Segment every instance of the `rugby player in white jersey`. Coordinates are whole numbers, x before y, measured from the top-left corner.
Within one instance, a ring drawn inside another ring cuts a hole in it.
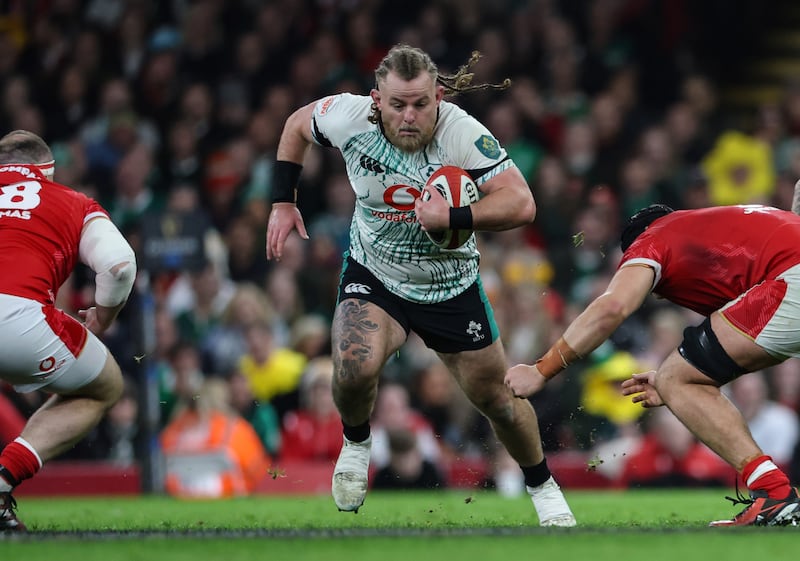
[[[303,218],[296,205],[296,189],[306,151],[311,144],[339,148],[357,198],[332,327],[332,349],[335,366],[333,393],[343,423],[344,443],[333,473],[332,494],[340,511],[358,511],[367,493],[371,438],[369,422],[383,365],[413,331],[439,356],[473,404],[489,419],[494,431],[521,468],[541,526],[575,526],[575,518],[547,466],[543,452],[537,418],[529,401],[516,399],[503,382],[507,363],[492,312],[478,273],[479,257],[474,236],[458,250],[442,250],[431,242],[425,232],[450,228],[499,231],[518,227],[533,221],[536,209],[531,190],[520,172],[488,129],[456,105],[443,99],[445,95],[484,86],[468,86],[467,64],[454,76],[442,76],[426,52],[404,45],[394,46],[375,70],[376,85],[369,96],[339,94],[320,99],[295,111],[288,119],[280,137],[267,233],[267,259],[280,259],[286,238],[294,230],[307,239]],[[483,196],[470,206],[452,209],[434,189],[430,200],[421,201],[421,193],[430,174],[447,164],[468,170]]]
[[[120,398],[124,381],[117,362],[98,337],[110,326],[127,300],[136,276],[136,262],[133,250],[99,204],[85,195],[53,181],[54,161],[51,150],[39,136],[19,129],[0,138],[0,378],[22,393],[40,389],[53,394],[29,419],[20,436],[3,448],[0,454],[0,532],[17,532],[27,530],[15,513],[16,503],[11,493],[19,483],[34,476],[44,463],[69,449],[100,421],[105,412]],[[83,324],[54,306],[55,295],[79,260],[92,268],[96,274],[95,306],[79,312]]]

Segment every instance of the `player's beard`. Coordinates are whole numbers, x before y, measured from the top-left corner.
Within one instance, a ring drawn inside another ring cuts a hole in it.
[[[428,127],[412,126],[404,125],[399,128],[394,128],[384,119],[383,124],[384,133],[389,141],[403,152],[410,153],[417,152],[429,144],[433,137],[435,122]],[[416,133],[409,136],[400,135],[401,131],[408,131]]]

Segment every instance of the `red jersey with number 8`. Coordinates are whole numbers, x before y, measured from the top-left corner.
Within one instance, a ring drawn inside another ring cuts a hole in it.
[[[108,217],[106,211],[94,200],[65,186],[50,181],[34,166],[15,164],[0,165],[0,293],[33,299],[44,304],[52,304],[59,288],[66,280],[78,261],[80,238],[83,226],[90,219],[99,216]]]

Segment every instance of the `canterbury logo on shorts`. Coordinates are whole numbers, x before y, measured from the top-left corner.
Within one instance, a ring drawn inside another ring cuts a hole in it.
[[[344,289],[344,293],[349,294],[370,294],[372,291],[371,287],[364,284],[358,283],[348,283]]]

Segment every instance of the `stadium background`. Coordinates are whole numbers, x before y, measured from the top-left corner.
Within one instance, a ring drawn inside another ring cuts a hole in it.
[[[282,123],[295,107],[336,91],[369,92],[373,69],[391,44],[403,41],[427,50],[445,73],[455,71],[475,49],[484,55],[475,67],[475,83],[513,79],[508,91],[472,93],[453,99],[490,127],[528,179],[539,207],[535,224],[512,232],[479,235],[484,282],[492,300],[511,363],[532,361],[606,283],[616,263],[619,225],[632,211],[656,201],[682,208],[721,204],[766,203],[788,209],[800,169],[800,65],[799,12],[792,2],[650,0],[516,1],[230,1],[44,0],[0,2],[0,130],[29,129],[43,136],[56,152],[56,179],[99,199],[136,247],[143,269],[137,291],[106,339],[129,380],[126,396],[97,430],[28,485],[27,492],[74,490],[84,477],[92,490],[125,490],[160,490],[163,474],[158,439],[166,424],[201,392],[230,391],[237,411],[255,427],[275,466],[259,491],[275,490],[279,480],[324,480],[331,467],[330,451],[314,448],[339,426],[302,416],[317,382],[307,364],[323,368],[341,256],[347,240],[352,197],[337,153],[313,149],[306,162],[299,201],[312,240],[291,239],[281,263],[267,263],[263,247],[271,169]],[[631,371],[654,367],[678,341],[684,325],[697,319],[669,305],[652,300],[584,363],[573,366],[534,400],[551,463],[571,484],[620,485],[730,484],[729,475],[661,413],[644,417],[614,394],[614,384]],[[424,456],[442,471],[446,485],[504,485],[508,460],[428,352],[413,338],[385,368],[386,392],[375,427],[410,429]],[[772,453],[800,480],[797,444],[800,378],[796,361],[789,361],[730,391]],[[1,446],[42,400],[40,393],[20,396],[3,387]],[[74,313],[91,302],[91,276],[81,268],[59,292],[59,305]],[[203,250],[166,258],[147,249],[163,247],[177,230]],[[328,428],[297,447],[302,427]],[[657,461],[631,468],[637,452]]]

